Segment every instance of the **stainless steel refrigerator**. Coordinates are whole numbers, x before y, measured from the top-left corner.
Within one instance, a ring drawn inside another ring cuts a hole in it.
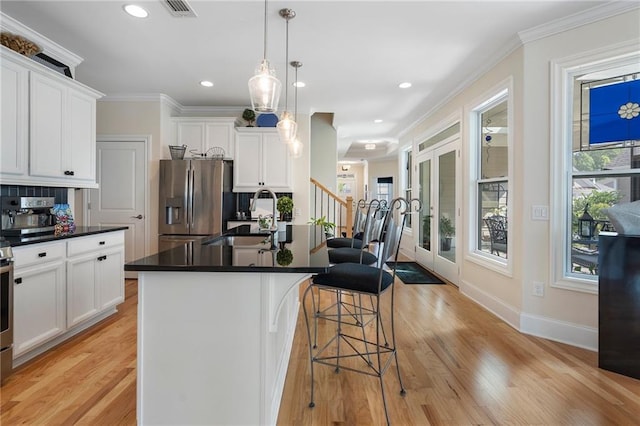
[[[198,241],[209,235],[222,232],[225,228],[227,220],[233,218],[235,209],[232,188],[232,162],[218,159],[194,159],[190,160],[160,160],[159,203],[159,251]]]

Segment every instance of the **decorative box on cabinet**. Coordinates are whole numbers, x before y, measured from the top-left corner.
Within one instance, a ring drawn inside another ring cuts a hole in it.
[[[640,236],[606,235],[600,234],[598,247],[599,251],[599,367],[638,379],[640,379]]]
[[[270,188],[276,192],[292,192],[291,171],[291,162],[288,145],[281,142],[276,128],[236,128],[236,143],[234,167],[234,192],[252,192],[264,187]]]
[[[200,117],[181,117],[173,119],[176,129],[176,141],[175,145],[187,145],[186,157],[190,155],[189,151],[194,150],[200,153],[206,153],[212,148],[219,147],[224,150],[226,159],[233,159],[234,153],[234,128],[235,118],[219,117],[210,118]]]
[[[95,166],[96,134],[96,101],[102,94],[86,86],[2,46],[2,121],[3,125],[1,145],[2,159],[2,169],[0,173],[0,183],[6,184],[96,188]]]

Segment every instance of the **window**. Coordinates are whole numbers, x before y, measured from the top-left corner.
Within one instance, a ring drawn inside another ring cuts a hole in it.
[[[405,184],[404,197],[408,200],[412,199],[412,150],[407,150],[404,154],[404,163],[403,180]],[[412,224],[411,220],[413,215],[406,215],[405,227],[411,228]]]
[[[640,200],[640,147],[635,146],[640,142],[640,124],[634,125],[633,120],[640,122],[638,100],[640,96],[640,74],[629,74],[608,78],[593,80],[587,75],[576,75],[573,82],[574,102],[581,108],[574,108],[574,122],[581,123],[571,139],[572,158],[571,197],[570,201],[571,225],[567,227],[568,260],[565,273],[596,281],[598,272],[598,234],[602,231],[615,231],[606,214],[606,209],[616,204]],[[617,75],[618,70],[610,70],[609,74]]]
[[[597,237],[600,232],[612,229],[604,210],[613,204],[630,202],[640,199],[640,136],[620,130],[619,126],[606,121],[611,117],[622,122],[622,127],[639,129],[637,121],[622,119],[623,107],[629,99],[622,102],[616,93],[626,91],[625,83],[631,82],[630,87],[640,88],[640,53],[637,49],[637,44],[630,41],[611,48],[599,50],[552,62],[552,139],[551,195],[556,207],[551,210],[551,228],[559,244],[551,244],[552,277],[551,286],[593,293],[598,292],[598,250]],[[602,113],[611,103],[616,104],[609,113]],[[597,103],[601,93],[605,103]]]
[[[377,188],[376,192],[377,194],[376,198],[381,201],[384,200],[389,205],[393,197],[393,177],[382,177],[377,179]]]
[[[488,256],[505,264],[508,257],[508,223],[509,211],[508,204],[509,184],[510,126],[508,90],[504,89],[472,110],[471,124],[471,142],[474,146],[476,166],[475,171],[475,208],[477,213],[475,217],[475,252]]]

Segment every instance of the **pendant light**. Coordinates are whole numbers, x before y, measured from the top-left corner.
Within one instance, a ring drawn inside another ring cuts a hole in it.
[[[298,136],[296,136],[289,145],[289,149],[291,157],[296,158],[301,158],[303,150],[303,145]],[[298,78],[298,70],[302,65],[302,63],[298,61],[291,61],[291,66],[295,68],[295,92],[294,101],[295,119],[297,122],[297,102],[298,94],[297,96],[298,88],[298,84],[297,86]]]
[[[280,9],[280,14],[287,22],[285,53],[285,62],[284,93],[284,111],[280,120],[276,126],[282,143],[290,143],[296,137],[296,133],[298,130],[298,124],[296,123],[288,109],[289,99],[289,21],[296,17],[296,12],[291,9]]]
[[[281,82],[275,77],[275,72],[267,59],[267,0],[265,0],[264,27],[264,39],[263,60],[259,65],[254,76],[248,80],[248,84],[251,100],[253,110],[259,112],[274,112],[277,110],[281,89]]]

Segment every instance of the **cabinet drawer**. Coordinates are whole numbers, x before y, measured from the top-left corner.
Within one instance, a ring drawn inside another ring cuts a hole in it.
[[[123,230],[119,232],[115,232],[103,233],[91,236],[75,238],[67,241],[67,255],[70,257],[92,251],[99,251],[106,248],[124,244],[124,235]]]
[[[44,243],[32,245],[24,247],[16,247],[13,249],[14,257],[14,264],[16,269],[40,263],[48,262],[65,258],[65,242],[54,242],[52,243]]]

